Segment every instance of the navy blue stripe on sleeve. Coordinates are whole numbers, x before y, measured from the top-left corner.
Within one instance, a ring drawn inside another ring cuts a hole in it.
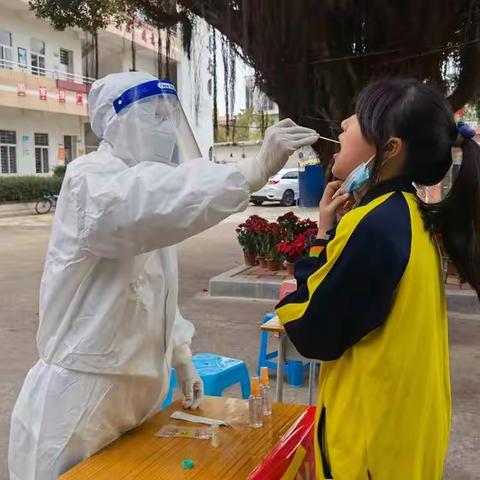
[[[299,352],[307,357],[322,360],[331,360],[339,358],[345,351],[369,333],[383,324],[389,314],[398,284],[402,277],[410,257],[411,241],[411,231],[410,216],[408,205],[402,193],[398,191],[364,216],[353,232],[336,262],[312,295],[304,315],[285,324],[287,333]],[[309,298],[304,281],[297,291],[286,297],[277,308],[293,303],[303,303]]]

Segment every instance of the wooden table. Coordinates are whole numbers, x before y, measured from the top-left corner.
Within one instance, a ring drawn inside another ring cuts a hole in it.
[[[296,349],[289,339],[285,332],[285,330],[277,315],[267,322],[261,325],[261,329],[275,335],[279,338],[278,354],[277,359],[276,384],[276,402],[283,402],[284,368],[285,362],[287,358],[300,360],[309,363],[309,374],[308,397],[309,405],[313,405],[313,397],[315,385],[315,376],[316,366],[319,362],[316,360],[309,359],[302,356]]]
[[[60,477],[60,480],[179,480],[184,479],[225,480],[238,479],[245,480],[250,472],[264,459],[267,454],[298,417],[305,411],[306,406],[274,403],[272,416],[265,419],[264,428],[256,429],[248,428],[248,401],[218,397],[206,397],[202,403],[202,409],[195,412],[199,415],[225,420],[233,427],[220,427],[220,448],[212,448],[210,440],[201,440],[177,438],[159,438],[153,435],[165,424],[198,425],[169,419],[172,412],[182,409],[180,403],[176,402],[141,426],[125,434],[119,439]],[[190,470],[184,470],[182,464],[183,459],[192,459],[195,467]]]

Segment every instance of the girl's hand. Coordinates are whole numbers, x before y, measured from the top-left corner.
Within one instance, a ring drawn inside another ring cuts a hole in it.
[[[345,214],[347,214],[356,204],[357,203],[355,199],[351,195],[350,197],[346,203],[337,210],[337,224]]]
[[[334,181],[327,184],[321,201],[319,207],[319,223],[318,238],[325,239],[327,238],[327,232],[336,226],[337,216],[346,205],[350,197],[350,193],[345,193],[335,196],[335,195],[342,185],[342,181]]]

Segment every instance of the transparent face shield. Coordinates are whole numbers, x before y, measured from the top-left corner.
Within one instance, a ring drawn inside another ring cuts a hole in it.
[[[110,125],[106,136],[113,148],[115,155],[121,158],[128,157],[128,163],[137,163],[141,161],[153,161],[176,165],[201,157],[201,153],[178,97],[174,85],[168,80],[154,80],[138,85],[127,90],[114,100],[113,104],[116,114]]]

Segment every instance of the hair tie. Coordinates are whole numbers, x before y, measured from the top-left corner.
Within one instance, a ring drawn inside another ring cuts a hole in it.
[[[454,143],[454,146],[459,147],[461,147],[465,138],[473,138],[476,134],[476,130],[467,123],[463,121],[459,121],[456,126],[457,128],[457,133],[458,131],[457,137]]]

